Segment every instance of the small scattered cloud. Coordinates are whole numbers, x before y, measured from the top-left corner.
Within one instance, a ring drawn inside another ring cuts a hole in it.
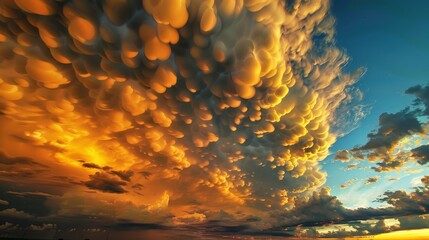
[[[8,194],[12,194],[12,195],[24,197],[27,196],[37,196],[41,197],[50,198],[56,195],[53,195],[48,193],[42,192],[21,192],[11,191],[7,191]]]
[[[348,162],[350,161],[349,152],[346,150],[342,150],[338,151],[334,158],[336,160],[338,160],[342,162]]]
[[[109,172],[112,173],[112,174],[117,176],[124,181],[128,181],[127,182],[131,181],[131,178],[134,174],[134,172],[129,170],[127,171],[119,171],[113,170]]]
[[[53,230],[57,228],[57,225],[56,224],[49,223],[47,224],[38,225],[32,224],[28,227],[28,230],[35,231],[40,231]]]
[[[102,169],[103,168],[98,165],[94,163],[86,163],[86,162],[82,164],[83,167],[88,168],[98,169]]]
[[[388,181],[396,181],[400,179],[396,177],[395,177],[393,178],[387,178]]]
[[[347,166],[347,170],[351,170],[356,168],[358,164],[359,163],[355,163],[351,164],[348,164]]]
[[[364,184],[366,184],[366,185],[375,183],[379,180],[379,176],[373,176],[375,177],[371,177],[366,180]]]

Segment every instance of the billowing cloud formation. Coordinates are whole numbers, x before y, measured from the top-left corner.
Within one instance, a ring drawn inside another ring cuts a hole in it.
[[[419,219],[426,219],[425,215],[429,206],[425,200],[428,196],[429,192],[429,176],[424,176],[421,180],[423,186],[415,188],[413,192],[409,193],[400,190],[392,192],[385,192],[377,201],[389,203],[389,206],[382,208],[369,208],[347,209],[337,197],[330,195],[330,188],[324,188],[319,192],[314,192],[312,197],[302,198],[296,203],[296,208],[286,212],[282,227],[288,227],[300,224],[305,227],[325,226],[331,223],[344,224],[340,228],[330,232],[325,232],[319,236],[341,237],[353,235],[364,235],[385,232],[389,229],[396,228],[410,229],[415,228],[424,228],[426,224],[417,225],[413,227],[408,224],[416,218]],[[385,225],[385,222],[393,217],[398,217],[400,225],[393,227],[394,224]],[[345,224],[352,228],[347,231],[344,230]],[[314,237],[311,231],[304,234]],[[376,223],[371,223],[369,227],[367,222],[376,220]],[[334,224],[331,229],[335,228]]]
[[[112,193],[123,195],[123,206],[136,209],[136,215],[114,214],[130,221],[150,223],[149,215],[165,224],[213,221],[233,222],[251,218],[255,215],[264,218],[283,210],[293,208],[296,200],[321,186],[327,174],[321,171],[317,162],[325,158],[341,127],[334,116],[346,109],[344,103],[351,103],[351,95],[360,91],[350,88],[364,71],[360,70],[353,74],[342,74],[342,68],[349,58],[334,45],[334,20],[329,11],[329,1],[170,1],[105,1],[98,3],[76,0],[64,2],[10,0],[1,3],[0,52],[3,57],[0,63],[0,104],[3,139],[0,149],[10,156],[28,156],[46,168],[37,175],[47,185],[68,185],[69,192],[63,188],[56,204],[59,216],[95,212],[91,209],[71,208],[66,205],[78,196],[94,202],[93,190],[110,200]],[[258,228],[268,228],[273,220],[251,222]],[[355,119],[354,112],[347,112],[349,117]]]

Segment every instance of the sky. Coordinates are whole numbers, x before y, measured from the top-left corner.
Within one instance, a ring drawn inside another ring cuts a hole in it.
[[[429,118],[429,62],[427,1],[305,0],[220,0],[100,1],[8,0],[0,2],[0,177],[0,236],[39,239],[187,239],[252,238],[271,239],[373,237],[380,239],[429,236],[429,168]]]

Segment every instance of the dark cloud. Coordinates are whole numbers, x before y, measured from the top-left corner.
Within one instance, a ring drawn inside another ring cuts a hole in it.
[[[342,202],[338,200],[336,196],[331,196],[329,188],[322,188],[321,192],[315,192],[309,199],[305,200],[301,200],[295,203],[295,208],[288,211],[284,214],[286,226],[294,226],[300,224],[307,226],[323,225],[329,223],[340,221],[344,219],[348,210],[344,208]]]
[[[405,216],[426,214],[429,208],[429,204],[427,200],[429,197],[429,176],[425,176],[421,179],[424,186],[415,188],[413,192],[409,193],[401,190],[392,192],[390,191],[385,192],[382,196],[377,199],[378,202],[385,202],[391,206],[380,208],[365,208],[349,209],[344,207],[342,202],[335,196],[330,195],[329,188],[324,188],[319,192],[314,192],[312,196],[307,199],[301,199],[296,202],[296,207],[283,214],[284,220],[281,227],[291,227],[301,225],[305,227],[320,226],[338,223],[346,223],[351,224],[356,221],[371,219],[378,219],[380,220],[395,217],[395,218]],[[376,177],[367,179],[370,181],[376,181]],[[361,228],[362,231],[366,229]]]
[[[416,159],[419,164],[423,165],[429,162],[429,145],[422,145],[418,147],[411,150],[412,156],[413,157]]]
[[[123,193],[128,192],[122,187],[126,185],[126,182],[118,180],[119,179],[114,178],[107,174],[98,172],[93,175],[90,175],[90,180],[84,183],[88,188],[105,192],[110,193]]]
[[[414,158],[421,165],[426,164],[429,160],[429,145],[423,145],[413,149],[409,152],[400,151],[400,153],[392,153],[394,149],[400,141],[409,136],[425,133],[424,127],[426,123],[421,122],[420,116],[428,115],[429,91],[429,86],[423,87],[419,85],[406,90],[406,94],[411,94],[416,96],[414,108],[407,107],[396,113],[384,113],[380,115],[378,129],[368,134],[368,140],[364,145],[356,147],[350,150],[340,150],[335,157],[335,160],[348,161],[350,156],[357,160],[362,160],[366,159],[371,162],[376,162],[376,166],[370,168],[377,172],[386,172],[402,168],[404,164]],[[423,112],[419,107],[422,103],[426,108]]]
[[[0,164],[9,165],[13,165],[17,164],[22,165],[36,165],[42,167],[46,167],[47,169],[47,166],[40,163],[34,161],[33,159],[25,157],[10,157],[5,154],[2,152],[0,152]]]
[[[415,105],[423,104],[425,108],[423,111],[424,116],[425,115],[429,115],[429,85],[424,87],[421,86],[421,85],[418,85],[411,87],[405,91],[405,93],[414,95],[416,98],[414,101]]]
[[[13,191],[9,191],[6,193],[11,194],[17,196],[25,197],[30,196],[42,197],[46,198],[50,198],[54,196],[54,195],[48,193],[42,192],[19,192]]]
[[[138,173],[141,175],[146,179],[147,179],[153,174],[147,171],[142,171]]]
[[[23,211],[18,210],[14,208],[9,208],[0,211],[0,217],[2,217],[4,219],[28,219],[33,218],[35,217]]]
[[[379,172],[386,172],[399,169],[403,166],[406,161],[408,161],[408,157],[407,154],[398,154],[395,156],[393,156],[386,154],[379,158],[379,162],[376,163],[377,166],[371,167],[374,171]]]
[[[101,169],[103,168],[98,165],[94,163],[83,163],[82,166],[86,168]]]
[[[398,218],[398,219],[400,223],[400,228],[403,229],[412,229],[429,228],[429,216],[427,215],[421,215],[419,216],[406,216]]]
[[[112,173],[112,174],[117,176],[123,180],[124,181],[129,181],[127,182],[131,181],[131,178],[134,174],[134,172],[129,170],[127,171],[119,171],[113,170],[109,172]]]
[[[379,126],[378,130],[374,133],[369,133],[368,135],[369,141],[361,147],[356,150],[365,150],[386,149],[390,149],[396,145],[398,141],[407,136],[417,133],[424,133],[422,125],[417,118],[417,111],[411,111],[407,108],[403,110],[394,114],[386,113],[381,114],[379,118]]]
[[[131,186],[132,188],[140,190],[144,188],[144,185],[142,184],[137,183],[139,184],[135,184]]]

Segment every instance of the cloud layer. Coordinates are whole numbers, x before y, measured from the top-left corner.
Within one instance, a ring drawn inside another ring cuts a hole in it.
[[[114,222],[120,220],[137,223],[173,225],[223,222],[232,225],[248,221],[253,230],[271,228],[285,209],[292,209],[305,197],[326,183],[326,173],[320,170],[319,162],[327,156],[329,148],[343,132],[343,123],[336,116],[353,104],[353,96],[362,94],[352,87],[364,70],[358,70],[352,74],[343,73],[342,68],[349,58],[334,45],[334,19],[329,12],[329,2],[325,1],[156,1],[105,1],[98,3],[75,0],[66,2],[43,0],[36,3],[18,0],[1,2],[0,29],[1,74],[0,79],[1,170],[10,169],[2,181],[28,184],[26,192],[47,191],[47,199],[56,217],[98,216]],[[382,142],[387,149],[405,134],[422,131],[414,120],[411,128],[386,139],[377,136],[386,132],[383,127],[364,148],[379,147],[375,142]],[[358,107],[346,114],[354,123],[365,113]],[[388,115],[382,118],[408,122],[414,112],[406,112],[404,118]],[[27,214],[10,207],[4,214]],[[422,96],[419,88],[411,92]],[[45,225],[34,225],[35,230]]]

